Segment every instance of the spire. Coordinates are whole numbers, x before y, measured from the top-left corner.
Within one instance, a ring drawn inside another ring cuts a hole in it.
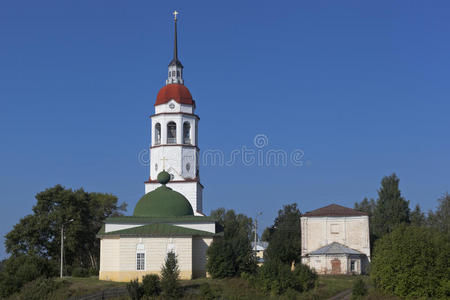
[[[172,61],[169,63],[168,70],[168,79],[166,80],[166,84],[175,84],[173,83],[183,84],[184,82],[182,75],[183,66],[179,60],[178,59],[178,54],[177,33],[177,26],[178,14],[180,13],[175,10],[173,13],[174,17],[174,52]]]

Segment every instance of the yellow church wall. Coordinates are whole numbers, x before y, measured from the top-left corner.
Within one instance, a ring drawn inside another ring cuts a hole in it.
[[[207,276],[206,271],[206,252],[208,248],[211,244],[213,240],[212,238],[200,237],[194,237],[192,241],[192,263],[193,267],[192,274],[194,278],[203,277]]]
[[[128,281],[132,279],[139,278],[147,274],[159,274],[166,258],[168,252],[173,250],[177,256],[181,279],[191,279],[193,276],[193,262],[200,263],[201,267],[196,267],[195,271],[196,275],[205,274],[204,268],[205,262],[200,259],[201,253],[206,253],[206,249],[212,241],[212,238],[204,238],[203,242],[192,240],[198,238],[186,237],[176,237],[172,238],[166,237],[150,237],[146,238],[130,237],[124,237],[118,238],[106,237],[101,239],[100,246],[100,266],[99,279],[103,280],[122,281]],[[145,252],[145,270],[136,270],[136,256],[138,244]],[[202,244],[208,245],[203,247],[197,245]]]

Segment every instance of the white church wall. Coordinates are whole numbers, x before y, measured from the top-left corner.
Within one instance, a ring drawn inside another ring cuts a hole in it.
[[[181,227],[187,228],[204,231],[208,232],[215,233],[215,223],[173,223],[173,225]]]
[[[182,104],[177,103],[175,100],[170,100],[169,102],[155,106],[155,114],[163,113],[168,112],[180,112],[192,114],[194,113],[194,109],[192,105]]]
[[[106,239],[101,239],[100,244],[100,270],[107,271],[114,271],[119,270],[120,266],[120,242],[119,238],[110,238]]]
[[[302,231],[302,255],[305,255],[310,252],[318,249],[333,242],[337,242],[346,246],[364,253],[370,259],[369,223],[367,216],[356,216],[352,217],[301,217]]]
[[[105,233],[126,229],[138,227],[143,225],[145,224],[110,224],[106,223],[105,226]]]

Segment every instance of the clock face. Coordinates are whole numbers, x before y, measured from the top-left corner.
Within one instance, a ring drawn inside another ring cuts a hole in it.
[[[169,106],[170,109],[174,109],[175,107],[175,106],[172,102]]]

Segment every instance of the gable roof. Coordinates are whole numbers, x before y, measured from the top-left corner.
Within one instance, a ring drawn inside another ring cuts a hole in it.
[[[331,205],[326,206],[306,213],[301,216],[310,217],[314,217],[335,216],[341,217],[346,216],[367,216],[367,213],[362,212],[354,209],[349,208],[335,204],[331,204]]]
[[[327,245],[309,253],[309,255],[314,255],[335,254],[355,254],[359,255],[364,253],[362,253],[354,249],[352,249],[346,246],[336,242]]]
[[[205,231],[187,228],[169,224],[165,223],[157,223],[155,224],[150,224],[131,228],[108,232],[106,234],[104,225],[100,230],[97,235],[98,237],[109,236],[171,236],[216,236],[217,234]]]

